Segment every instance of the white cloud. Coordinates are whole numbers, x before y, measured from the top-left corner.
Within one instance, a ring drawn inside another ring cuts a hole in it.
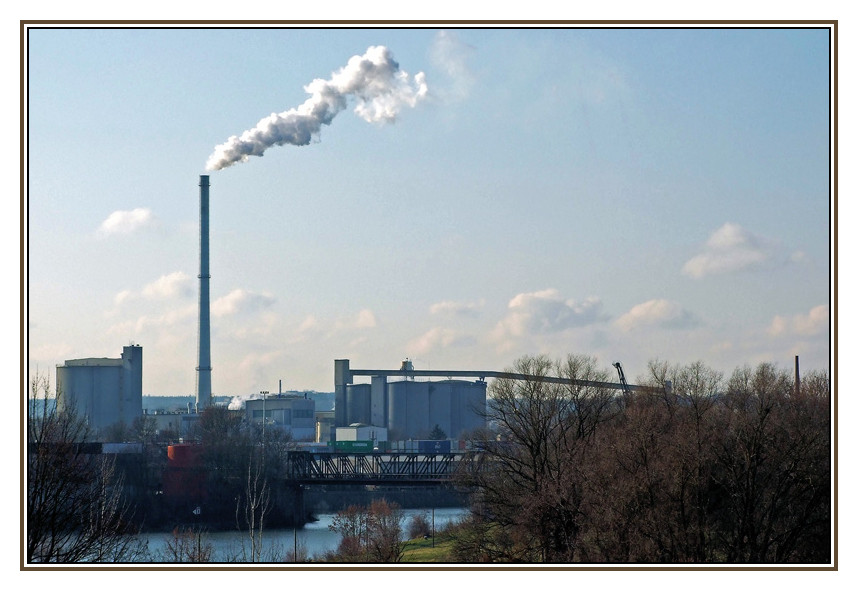
[[[114,297],[114,303],[117,307],[133,297],[133,292],[130,290],[124,290],[117,293]]]
[[[318,321],[314,315],[308,315],[298,328],[297,332],[301,334],[310,332],[315,331],[318,327]]]
[[[711,234],[701,254],[694,257],[687,261],[683,267],[683,273],[697,279],[712,275],[736,272],[757,266],[766,261],[771,256],[767,248],[762,244],[762,240],[740,226],[728,222]]]
[[[768,331],[770,335],[775,336],[793,335],[798,336],[813,336],[825,333],[829,328],[829,305],[820,305],[811,309],[808,314],[803,315],[801,314],[790,317],[780,316],[775,316],[770,326]]]
[[[102,236],[106,236],[118,234],[129,234],[154,223],[154,218],[151,211],[147,208],[136,208],[136,209],[124,211],[120,210],[112,212],[101,224],[98,230],[98,234]]]
[[[190,326],[192,321],[197,317],[197,307],[195,303],[180,307],[174,307],[162,313],[145,314],[133,319],[116,323],[108,327],[107,334],[123,339],[130,339],[140,343],[151,342],[155,337],[159,338],[167,334],[178,334],[176,328],[183,325]]]
[[[181,271],[177,271],[160,277],[156,280],[143,287],[142,294],[146,299],[169,299],[177,297],[187,297],[194,293],[192,277]],[[127,291],[119,293],[115,298],[116,303],[120,303],[128,298],[131,294]]]
[[[556,289],[548,289],[542,291],[518,294],[509,301],[507,316],[497,325],[494,336],[502,338],[508,336],[519,337],[536,334],[546,334],[560,332],[568,329],[592,324],[602,319],[600,313],[602,305],[600,299],[591,297],[581,302],[562,299]]]
[[[271,294],[265,293],[257,293],[241,289],[235,289],[225,296],[219,298],[211,303],[211,312],[213,316],[218,317],[231,316],[239,313],[250,312],[254,312],[269,307],[275,303],[276,299]]]
[[[358,316],[354,326],[359,329],[362,328],[372,328],[376,327],[377,323],[376,319],[373,312],[368,309],[362,309],[358,314]]]
[[[373,328],[377,326],[377,320],[373,312],[369,309],[363,309],[358,312],[357,316],[338,320],[334,323],[333,328],[334,332],[355,330]]]
[[[424,355],[431,351],[456,346],[475,345],[475,339],[471,336],[455,330],[440,327],[436,327],[431,329],[407,345],[409,351],[419,355]]]
[[[678,303],[663,299],[653,299],[635,306],[615,322],[616,326],[625,331],[631,330],[642,327],[654,327],[671,329],[688,328],[699,324],[698,320],[688,311],[682,308]]]
[[[478,302],[466,302],[444,301],[433,304],[430,308],[430,314],[476,317],[478,317],[480,308],[484,307],[485,301],[482,300]]]

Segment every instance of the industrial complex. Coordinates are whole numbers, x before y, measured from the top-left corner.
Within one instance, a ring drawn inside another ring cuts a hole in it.
[[[486,397],[485,371],[415,371],[410,360],[406,359],[398,369],[351,369],[349,359],[334,360],[335,407],[332,413],[326,410],[317,412],[314,400],[305,396],[273,394],[246,400],[242,408],[231,412],[243,413],[245,421],[288,432],[293,441],[324,443],[340,440],[357,440],[357,433],[370,433],[373,441],[426,440],[433,433],[452,440],[461,439],[483,426]],[[130,426],[144,414],[142,403],[142,345],[125,346],[119,359],[93,358],[69,360],[57,367],[58,409],[72,408],[85,418],[99,441],[109,441],[112,427],[119,425]],[[199,229],[200,259],[199,276],[198,343],[195,402],[185,408],[149,415],[157,432],[169,433],[183,439],[190,437],[201,413],[212,404],[212,387],[209,240],[209,176],[201,174],[199,182],[200,221]],[[369,383],[355,383],[356,375],[368,378]],[[454,379],[450,376],[477,378],[472,380]]]

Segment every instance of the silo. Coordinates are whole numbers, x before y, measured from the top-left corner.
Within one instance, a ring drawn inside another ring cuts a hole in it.
[[[456,382],[450,380],[431,383],[428,388],[429,416],[428,422],[430,431],[437,425],[450,438],[454,436],[453,432],[453,427],[451,419],[453,415],[452,408],[453,386]]]
[[[371,424],[371,388],[370,384],[350,384],[346,386],[346,397],[347,421],[349,425],[356,423]]]
[[[464,383],[464,381],[461,395],[456,397],[460,402],[460,407],[461,431],[471,431],[485,427],[486,391],[487,385],[485,381],[476,381],[478,382]]]
[[[433,426],[429,421],[429,382],[417,382],[411,381],[410,385],[408,405],[408,421],[409,437],[415,439],[426,439]]]
[[[410,380],[388,383],[388,428],[391,439],[403,440],[408,439],[425,439],[432,427],[429,423],[429,382],[417,382]]]
[[[405,381],[387,383],[388,417],[388,421],[387,426],[390,439],[403,440],[408,438],[408,426],[407,422],[408,402],[408,387],[411,382]]]

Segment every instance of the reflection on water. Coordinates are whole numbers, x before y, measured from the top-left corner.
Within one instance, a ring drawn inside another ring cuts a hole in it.
[[[268,562],[282,562],[292,556],[297,546],[299,557],[305,555],[310,558],[318,558],[327,551],[336,549],[340,539],[338,534],[329,529],[335,514],[318,514],[318,520],[298,529],[281,529],[263,530],[263,561]],[[213,547],[212,562],[245,562],[250,553],[250,539],[247,531],[205,532],[200,539],[200,544],[209,544]],[[166,543],[172,538],[171,532],[160,533],[154,532],[139,536],[148,543],[150,562],[165,562]],[[451,522],[457,521],[467,513],[466,508],[436,508],[434,512],[435,529],[439,530]],[[403,517],[402,525],[403,535],[407,532],[412,516],[423,513],[432,524],[433,509],[402,509]]]

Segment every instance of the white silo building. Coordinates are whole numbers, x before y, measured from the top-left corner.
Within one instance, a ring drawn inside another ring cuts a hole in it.
[[[91,358],[66,360],[64,365],[57,366],[57,406],[59,411],[73,409],[86,420],[99,439],[104,439],[104,430],[119,423],[129,426],[142,414],[142,347],[138,345],[124,346],[121,358]]]

